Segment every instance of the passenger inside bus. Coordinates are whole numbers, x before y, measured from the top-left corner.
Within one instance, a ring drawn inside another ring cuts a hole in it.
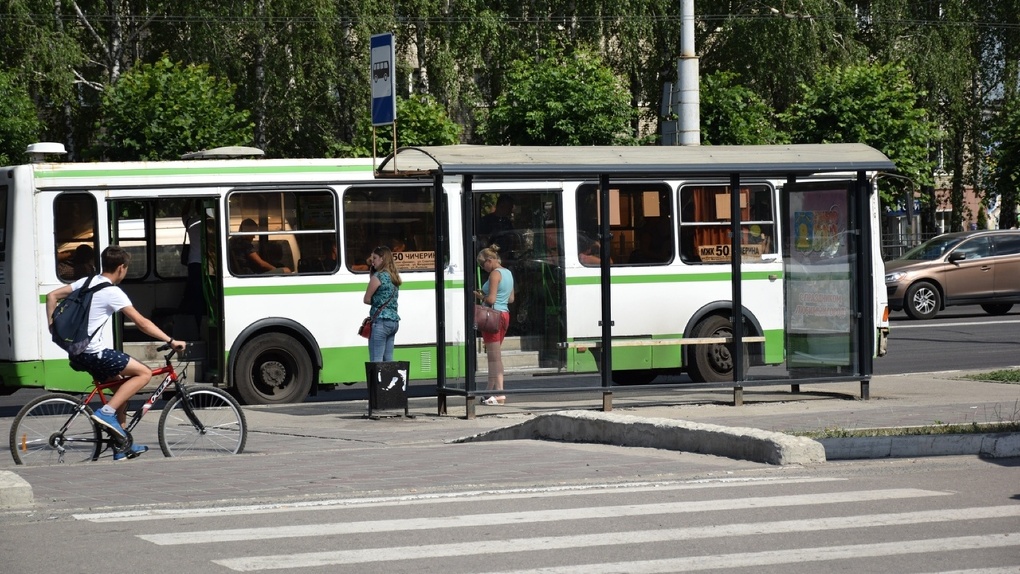
[[[279,266],[262,258],[254,244],[254,236],[250,235],[232,236],[230,249],[232,262],[234,268],[234,272],[241,275],[250,274],[277,273],[291,273],[291,268],[284,266]],[[243,220],[239,226],[239,232],[250,233],[259,231],[257,223],[249,218]]]
[[[657,264],[666,263],[670,260],[672,253],[672,241],[669,220],[659,217],[647,218],[639,231],[635,249],[628,258],[628,264]]]
[[[70,281],[96,274],[95,267],[95,252],[91,245],[83,243],[73,250],[69,250],[61,251],[58,255],[58,275],[62,280]]]
[[[578,257],[581,264],[587,266],[596,266],[600,265],[601,259],[600,260],[601,246],[599,241],[580,231],[578,237]]]

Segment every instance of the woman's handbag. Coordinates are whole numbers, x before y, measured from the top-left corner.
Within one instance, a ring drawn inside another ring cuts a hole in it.
[[[372,325],[373,317],[371,316],[364,319],[361,325],[358,330],[358,334],[366,339],[371,337]]]
[[[375,319],[395,296],[397,292],[395,291],[391,296],[376,312],[376,313],[364,319],[358,330],[359,335],[367,339],[371,337],[372,328],[372,324]]]
[[[476,303],[474,313],[474,322],[478,330],[484,333],[494,333],[499,331],[500,325],[501,313],[495,309]]]

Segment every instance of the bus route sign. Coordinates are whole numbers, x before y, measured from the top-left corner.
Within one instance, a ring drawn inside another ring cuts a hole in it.
[[[371,61],[371,71],[370,75],[372,99],[371,110],[373,126],[387,125],[395,122],[396,110],[396,99],[394,85],[394,65],[395,53],[392,33],[372,35],[370,39]]]

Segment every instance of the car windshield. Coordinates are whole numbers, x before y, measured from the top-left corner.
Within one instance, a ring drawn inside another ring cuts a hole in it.
[[[931,239],[912,249],[905,253],[900,259],[911,260],[922,260],[929,261],[939,259],[965,239],[967,237],[944,235]]]

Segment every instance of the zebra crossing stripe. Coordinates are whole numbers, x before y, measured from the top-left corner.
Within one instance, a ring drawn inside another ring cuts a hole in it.
[[[646,504],[575,508],[408,519],[251,528],[198,531],[186,531],[136,535],[141,539],[160,545],[215,543],[246,540],[256,540],[420,530],[505,524],[513,524],[670,514],[814,505],[855,503],[869,501],[941,496],[952,494],[947,492],[913,489],[886,489],[884,490],[850,491],[819,494],[807,494]]]
[[[918,554],[975,549],[993,549],[1020,545],[1016,535],[997,534],[985,536],[975,536],[812,548],[682,558],[600,564],[575,565],[564,567],[540,568],[487,574],[612,574],[623,572],[630,574],[658,574],[671,573],[799,563],[814,563],[887,556]],[[956,574],[1013,574],[1017,571],[1016,567],[980,569],[956,571]],[[941,574],[954,574],[950,571]]]
[[[502,572],[497,574],[549,573],[605,574],[612,572],[627,572],[631,574],[647,574],[735,568],[785,564],[829,561],[910,554],[987,549],[1020,546],[1020,537],[1013,533],[866,544],[699,556],[618,563],[581,565]],[[676,536],[677,530],[650,531],[602,533],[589,535],[486,541],[415,547],[386,548],[247,557],[212,560],[217,564],[238,572],[343,565],[372,562],[540,551],[683,540]],[[743,525],[749,534],[760,533],[766,524],[758,524]],[[712,537],[724,535],[713,528]],[[693,529],[677,529],[686,532]]]
[[[750,485],[775,486],[798,484],[830,482],[843,482],[845,478],[821,477],[744,477],[740,478],[717,478],[690,480],[677,482],[669,481],[577,485],[531,488],[492,489],[446,493],[435,493],[366,498],[333,499],[219,507],[183,508],[148,508],[139,510],[73,514],[74,519],[97,523],[130,522],[171,518],[201,518],[334,509],[447,503],[451,500],[484,496],[488,501],[527,498],[572,496],[625,491],[629,493],[656,491],[693,490],[738,487]]]

